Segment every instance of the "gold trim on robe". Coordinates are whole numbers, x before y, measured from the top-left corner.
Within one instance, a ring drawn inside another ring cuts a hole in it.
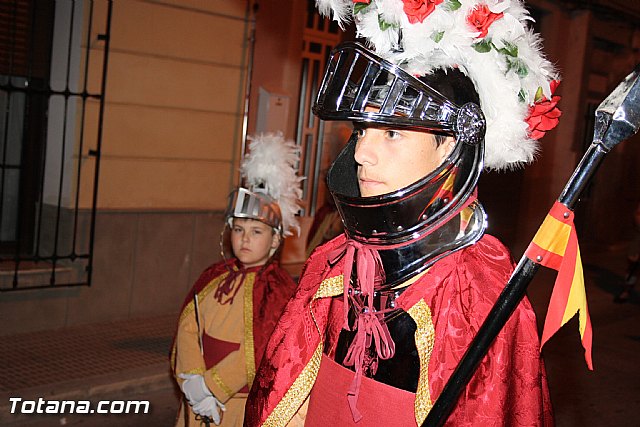
[[[282,427],[286,426],[307,398],[315,382],[322,358],[323,342],[320,341],[311,359],[280,401],[265,421],[263,426],[268,427]]]
[[[327,297],[331,297],[336,296],[340,294],[344,291],[343,286],[343,275],[340,275],[323,280],[315,294],[313,300]]]
[[[226,394],[225,399],[226,400],[230,398],[230,397],[234,395],[234,393],[224,382],[220,376],[215,366],[209,370],[209,372],[211,377],[218,387]]]
[[[256,374],[255,357],[253,326],[253,298],[255,274],[251,274],[246,277],[244,285],[244,313],[245,335],[245,358],[247,377],[247,384],[250,389]]]
[[[309,362],[265,421],[263,426],[268,427],[281,427],[286,426],[307,398],[315,382],[319,369],[324,345],[323,334],[317,324],[311,304],[310,308],[310,312],[320,336],[320,341]],[[343,292],[343,276],[339,275],[322,281],[312,300],[339,295]]]
[[[415,342],[420,361],[420,365],[419,380],[416,393],[415,402],[415,416],[417,425],[422,425],[433,405],[430,394],[428,372],[429,363],[435,340],[435,331],[429,306],[421,299],[413,306],[408,311],[408,313],[416,323],[417,327],[415,334]]]

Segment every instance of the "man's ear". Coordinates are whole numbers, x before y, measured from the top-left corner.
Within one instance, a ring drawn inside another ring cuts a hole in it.
[[[455,138],[451,136],[447,136],[444,142],[437,147],[438,155],[440,159],[440,164],[450,155],[454,148],[456,144]]]

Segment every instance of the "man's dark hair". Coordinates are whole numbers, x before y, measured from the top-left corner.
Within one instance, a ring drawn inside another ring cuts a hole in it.
[[[470,102],[480,105],[479,96],[472,81],[463,73],[458,69],[437,69],[432,73],[418,78],[423,82],[440,93],[459,107]],[[446,140],[446,135],[435,134],[435,139],[437,146],[441,145]]]

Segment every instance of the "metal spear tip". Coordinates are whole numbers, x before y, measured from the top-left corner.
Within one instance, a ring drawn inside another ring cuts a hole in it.
[[[599,106],[596,111],[595,116],[594,143],[599,143],[603,145],[607,151],[611,150],[614,146],[630,137],[637,132],[640,125],[640,63],[635,68],[611,93]]]

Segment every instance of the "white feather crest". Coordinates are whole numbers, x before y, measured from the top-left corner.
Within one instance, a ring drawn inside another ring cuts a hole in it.
[[[339,13],[343,22],[353,19],[357,26],[358,34],[366,38],[369,46],[381,57],[398,64],[414,75],[425,75],[439,68],[458,68],[472,80],[480,97],[481,106],[487,121],[485,167],[492,169],[511,168],[533,160],[538,150],[537,141],[531,139],[526,120],[538,94],[542,93],[549,100],[552,96],[550,82],[559,79],[558,73],[542,52],[541,39],[527,27],[532,19],[523,4],[523,0],[445,0],[435,6],[431,13],[411,22],[404,7],[409,3],[402,0],[371,0],[368,5],[361,3],[355,14],[353,0],[315,0],[321,13]],[[487,33],[483,38],[481,31],[471,25],[468,16],[484,5],[494,14],[502,14],[486,27]],[[345,11],[352,13],[353,17],[345,16]],[[487,49],[478,48],[484,42]]]
[[[344,24],[352,21],[352,5],[341,0],[316,0],[316,5],[320,13],[324,16],[329,16],[333,11],[332,17],[339,25],[341,29],[344,29]]]
[[[304,178],[297,175],[297,166],[300,155],[300,148],[291,140],[285,140],[281,132],[267,133],[248,137],[249,142],[249,153],[245,156],[241,165],[241,173],[244,180],[244,184],[250,191],[265,193],[273,199],[279,206],[282,216],[283,232],[285,236],[293,235],[292,230],[299,234],[300,230],[299,223],[296,215],[300,208],[300,200],[302,196],[301,182]]]

